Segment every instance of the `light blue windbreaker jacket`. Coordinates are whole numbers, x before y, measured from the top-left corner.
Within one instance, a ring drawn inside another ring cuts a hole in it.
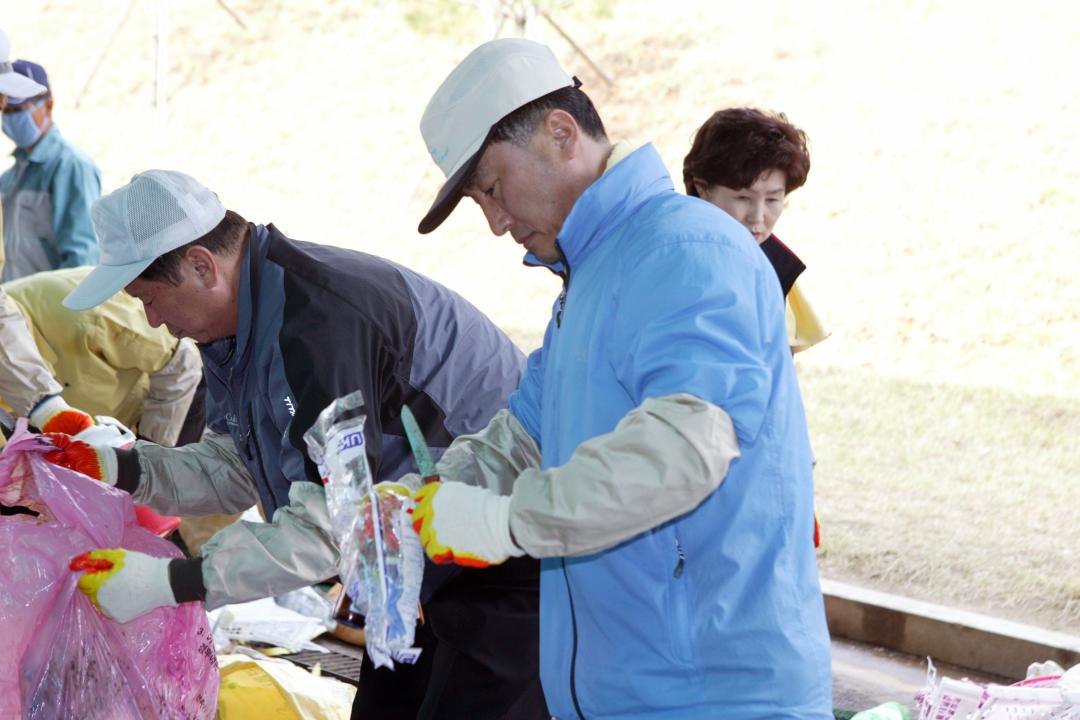
[[[556,304],[541,348],[534,353],[509,409],[541,447],[543,468],[563,466],[582,442],[613,430],[622,418],[646,399],[686,392],[721,407],[733,420],[741,456],[732,462],[724,482],[694,510],[608,550],[587,556],[541,560],[541,660],[543,688],[551,711],[557,718],[688,719],[832,718],[830,648],[813,547],[813,492],[807,427],[785,331],[783,299],[775,273],[745,228],[707,202],[678,194],[654,147],[644,146],[611,168],[578,199],[558,237],[566,261],[549,267],[569,281]],[[534,256],[526,256],[527,264],[543,264]]]
[[[3,235],[5,262],[1,279],[6,282],[42,271],[97,264],[98,249],[90,212],[91,205],[101,194],[100,171],[89,157],[63,137],[54,124],[28,154],[23,148],[14,150],[15,165],[0,176],[0,194],[3,206]]]

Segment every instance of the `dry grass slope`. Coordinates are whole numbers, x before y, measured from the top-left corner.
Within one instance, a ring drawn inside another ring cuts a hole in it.
[[[1080,86],[1070,80],[1080,39],[1080,4],[1037,0],[1021,9],[997,0],[979,4],[924,0],[847,3],[740,3],[615,1],[554,8],[556,18],[616,82],[611,89],[542,21],[533,25],[537,37],[552,44],[594,95],[613,136],[654,141],[677,176],[693,129],[717,106],[748,104],[786,111],[812,138],[814,162],[808,185],[793,196],[778,230],[808,262],[807,287],[834,336],[798,360],[818,463],[817,484],[827,537],[821,564],[826,575],[1080,633],[1080,463],[1074,448],[1080,424],[1080,272],[1078,203]],[[425,101],[449,68],[489,32],[485,18],[468,2],[230,0],[250,29],[242,30],[211,0],[169,3],[168,122],[162,127],[152,109],[155,2],[139,2],[79,108],[71,106],[104,44],[128,7],[128,0],[23,2],[0,0],[0,15],[18,53],[46,64],[54,81],[59,125],[100,162],[108,189],[150,165],[174,166],[197,175],[237,211],[299,237],[367,250],[405,262],[460,290],[527,347],[538,344],[558,283],[545,272],[522,269],[513,243],[491,237],[477,212],[459,212],[432,238],[417,237],[414,226],[438,184],[416,130]]]

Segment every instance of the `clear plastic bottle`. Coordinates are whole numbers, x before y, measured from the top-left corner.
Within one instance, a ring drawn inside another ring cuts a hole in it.
[[[319,468],[324,481],[331,524],[341,552],[339,571],[345,591],[352,600],[351,610],[364,616],[366,650],[375,666],[393,667],[394,661],[414,663],[420,651],[412,647],[418,614],[419,595],[423,572],[423,550],[410,522],[411,496],[406,492],[396,492],[389,483],[382,488],[374,486],[367,460],[363,430],[366,419],[363,397],[359,390],[333,401],[324,409],[304,436],[309,455]]]

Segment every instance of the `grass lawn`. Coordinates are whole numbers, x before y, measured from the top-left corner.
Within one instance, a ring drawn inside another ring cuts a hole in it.
[[[1080,414],[1080,132],[1080,90],[1072,70],[1080,40],[1080,4],[1039,0],[1026,6],[922,0],[827,3],[610,0],[541,4],[614,82],[610,86],[541,18],[529,27],[536,38],[551,44],[597,102],[612,137],[653,141],[678,180],[693,130],[716,108],[743,104],[784,111],[810,134],[814,159],[807,186],[791,196],[777,233],[807,261],[806,289],[834,334],[797,359],[818,464],[815,478],[827,537],[821,564],[824,575],[1076,633],[1080,631],[1080,460],[1075,450]],[[492,32],[479,3],[407,0],[228,0],[248,28],[239,27],[213,0],[163,3],[168,9],[167,112],[153,110],[156,3],[138,2],[77,108],[74,104],[129,5],[127,1],[49,0],[4,15],[16,55],[44,63],[54,86],[57,124],[101,166],[107,190],[149,166],[183,168],[217,191],[225,204],[258,222],[272,222],[294,237],[367,250],[405,263],[463,292],[528,350],[538,344],[559,282],[543,270],[526,270],[512,241],[492,238],[478,211],[463,207],[430,239],[414,230],[440,182],[416,129],[427,98],[456,61]]]
[[[1076,629],[1080,616],[1080,575],[1077,571],[1080,525],[1074,518],[1080,499],[1080,460],[1070,439],[1080,432],[1080,408],[1065,399],[1014,394],[998,389],[978,389],[886,378],[862,368],[803,369],[802,378],[815,452],[818,505],[825,540],[821,558],[822,574],[930,601],[961,606],[1045,626]],[[836,397],[862,398],[864,402],[834,403]]]

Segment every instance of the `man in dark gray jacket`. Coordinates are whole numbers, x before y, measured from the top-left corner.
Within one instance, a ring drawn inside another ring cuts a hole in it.
[[[72,309],[89,309],[122,289],[142,300],[149,323],[200,343],[207,385],[209,431],[202,442],[174,449],[141,442],[128,452],[96,447],[85,462],[87,448],[60,438],[56,461],[115,485],[160,513],[187,515],[239,512],[259,501],[270,523],[239,522],[218,532],[202,549],[201,558],[172,561],[120,550],[122,562],[82,585],[104,614],[123,622],[159,606],[199,600],[209,608],[278,594],[335,576],[338,557],[318,471],[304,452],[303,434],[332,399],[360,389],[366,402],[365,442],[374,480],[393,480],[415,468],[400,420],[401,407],[408,404],[436,455],[456,437],[480,429],[504,406],[523,369],[523,355],[483,314],[454,292],[403,267],[372,255],[291,240],[272,226],[253,225],[223,207],[214,194],[183,173],[150,170],[96,203],[92,211],[103,261],[64,301]],[[363,671],[356,712],[366,718],[547,718],[538,680],[538,565],[528,560],[495,577],[468,569],[449,575],[429,563],[421,596],[426,619],[416,635],[424,650],[416,667]]]

